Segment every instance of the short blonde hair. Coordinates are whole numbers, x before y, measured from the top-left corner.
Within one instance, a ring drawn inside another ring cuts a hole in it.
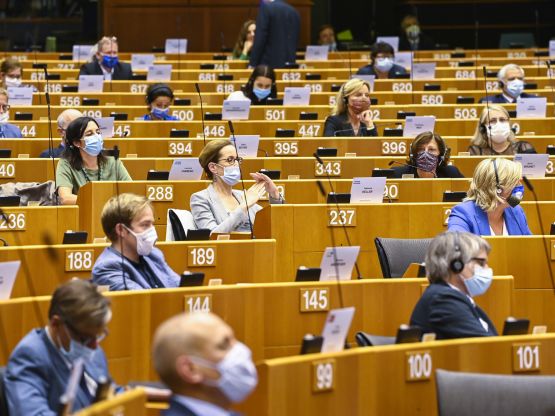
[[[505,201],[499,197],[498,188],[504,189],[512,188],[518,184],[522,176],[522,164],[503,158],[489,158],[483,160],[476,166],[470,186],[465,201],[475,201],[476,205],[486,212],[491,211],[496,208],[497,204]]]
[[[474,136],[471,141],[471,145],[474,145],[483,148],[490,148],[490,142],[487,133],[487,126],[490,116],[491,111],[497,111],[503,113],[507,118],[510,123],[510,116],[507,110],[503,106],[495,104],[490,104],[483,108],[480,118],[475,131]],[[513,143],[516,139],[513,131],[511,129],[508,141]],[[483,129],[482,126],[486,126],[486,129]]]
[[[6,97],[9,102],[9,97],[7,89],[3,88],[0,87],[0,95],[2,95],[6,96]]]
[[[104,36],[91,48],[90,55],[90,61],[94,61],[96,54],[97,53],[102,50],[103,46],[107,44],[118,44],[118,39],[114,36]]]
[[[124,193],[118,196],[114,196],[107,201],[103,208],[101,215],[101,222],[105,235],[112,241],[116,241],[118,237],[115,229],[117,224],[121,223],[129,227],[134,218],[147,207],[153,209],[151,201],[145,197],[130,193]]]
[[[206,174],[209,179],[213,179],[213,175],[208,166],[210,162],[217,163],[221,149],[233,143],[229,140],[221,139],[216,139],[208,142],[202,150],[199,156],[199,162],[201,166],[204,170]]]
[[[361,79],[353,78],[348,81],[342,85],[336,96],[336,100],[335,105],[332,111],[332,115],[339,115],[345,113],[347,110],[346,99],[351,95],[366,85],[370,93],[371,89],[369,82]]]

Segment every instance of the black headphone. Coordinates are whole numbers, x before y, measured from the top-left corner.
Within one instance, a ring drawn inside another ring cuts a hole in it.
[[[496,182],[496,192],[497,194],[501,194],[503,191],[503,190],[500,184],[499,179],[498,170],[496,164],[496,159],[492,157],[492,161],[494,169]]]
[[[454,249],[456,254],[456,257],[452,260],[451,261],[449,265],[450,270],[454,273],[461,273],[464,268],[464,263],[462,259],[462,251],[461,253],[459,234],[456,230],[454,233],[455,239],[455,245]]]
[[[174,95],[171,89],[165,84],[157,84],[159,85],[154,84],[153,86],[147,93],[145,100],[148,105],[152,104],[152,103],[157,97],[158,96],[166,96],[173,100],[174,96]],[[154,95],[161,92],[163,92],[163,94],[159,94],[156,96]]]
[[[438,144],[442,141],[444,148],[443,154],[438,157],[438,163],[437,167],[440,167],[446,164],[446,160],[447,160],[450,152],[450,148],[448,148],[446,144],[440,136],[433,133],[433,138]],[[409,163],[412,165],[416,165],[415,152],[415,148],[414,150],[416,140],[413,140],[409,148]]]

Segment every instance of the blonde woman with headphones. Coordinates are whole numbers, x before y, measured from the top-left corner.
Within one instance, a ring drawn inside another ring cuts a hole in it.
[[[336,103],[331,115],[326,118],[324,129],[324,136],[328,137],[333,136],[377,136],[377,130],[373,122],[370,107],[370,84],[366,81],[357,78],[353,78],[345,83],[338,92],[336,99]]]

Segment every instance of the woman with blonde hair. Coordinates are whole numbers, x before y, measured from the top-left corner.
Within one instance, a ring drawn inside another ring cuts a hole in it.
[[[515,137],[510,125],[510,117],[508,112],[502,105],[491,104],[483,108],[475,133],[468,150],[471,155],[513,155],[519,153],[536,153],[534,147],[529,143],[525,141],[518,141]]]
[[[373,122],[370,107],[370,84],[366,81],[358,78],[354,78],[344,83],[336,97],[336,103],[331,115],[326,118],[324,129],[324,136],[377,136],[377,130]]]
[[[480,235],[531,235],[524,211],[519,205],[524,195],[524,188],[521,183],[522,173],[522,164],[503,158],[489,158],[481,161],[476,167],[471,184],[464,201],[453,208],[448,220],[448,231],[465,231]]]
[[[245,60],[249,60],[252,47],[254,43],[255,32],[256,28],[256,22],[253,20],[247,20],[243,25],[238,36],[237,41],[233,50],[233,59]]]

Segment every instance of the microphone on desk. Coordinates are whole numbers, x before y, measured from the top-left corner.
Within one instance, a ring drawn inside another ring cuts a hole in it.
[[[116,145],[114,145],[113,150],[113,155],[115,162],[115,168],[116,178],[115,182],[116,188],[116,194],[117,202],[118,216],[121,220],[122,216],[120,202],[119,198],[120,194],[119,187],[119,167],[118,165],[120,153],[119,147]],[[124,256],[123,243],[120,235],[120,263],[123,283],[125,290],[129,290],[127,283],[127,279],[124,266]]]
[[[544,228],[537,195],[533,186],[527,177],[523,175],[522,179],[526,187],[533,195],[537,214],[540,227],[540,232],[542,236],[546,235],[544,231]],[[551,258],[549,254],[549,251],[545,237],[542,237],[542,240],[544,248],[545,257],[553,291],[555,292],[555,282],[551,266]]]
[[[47,106],[48,127],[48,131],[49,155],[51,159],[52,163],[52,167],[54,175],[54,205],[59,205],[58,196],[58,191],[56,175],[56,167],[54,155],[54,146],[52,128],[51,104],[50,100],[49,87],[49,79],[48,72],[46,66],[44,66],[43,69],[45,76],[46,88],[45,95]]]
[[[329,185],[334,203],[338,212],[340,211],[339,202],[338,204],[336,193],[328,171],[326,169],[323,161],[317,153],[312,154],[318,162],[322,165],[323,169],[326,174]],[[340,223],[344,232],[348,245],[352,246],[348,232],[344,223]],[[320,181],[318,179],[317,184],[322,194],[327,202],[327,195]],[[355,261],[355,267],[357,275],[357,279],[361,279],[361,276],[357,261]],[[330,228],[332,238],[332,242],[335,248],[335,242],[333,234],[333,230]]]
[[[195,82],[195,88],[199,97],[199,99],[201,110],[202,131],[203,135],[203,145],[206,146],[206,141],[205,122],[205,117],[203,109],[203,102],[199,84]]]

